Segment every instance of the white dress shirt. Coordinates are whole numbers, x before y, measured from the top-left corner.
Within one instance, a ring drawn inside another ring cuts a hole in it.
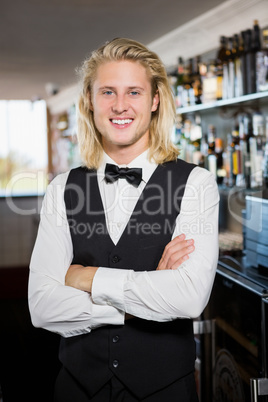
[[[112,269],[105,267],[100,267],[94,277],[91,294],[65,285],[65,276],[73,258],[73,247],[64,202],[64,191],[69,172],[59,175],[49,184],[42,206],[40,223],[37,237],[30,264],[29,293],[29,305],[33,324],[38,327],[42,327],[66,337],[87,333],[102,325],[124,325],[125,312],[147,320],[168,321],[178,318],[194,318],[200,315],[208,301],[216,271],[218,255],[218,206],[219,198],[217,185],[213,175],[206,170],[196,167],[190,173],[181,206],[181,211],[176,220],[176,226],[172,238],[182,233],[189,239],[194,239],[195,251],[190,254],[190,258],[174,270],[150,271],[136,272],[129,269]],[[143,174],[142,181],[137,189],[124,179],[120,179],[114,183],[107,183],[104,179],[104,171],[106,163],[116,163],[105,154],[101,165],[97,172],[98,183],[105,212],[107,227],[111,238],[116,245],[131,215],[141,193],[157,166],[156,164],[148,161],[146,151],[126,166],[131,167],[141,167]]]

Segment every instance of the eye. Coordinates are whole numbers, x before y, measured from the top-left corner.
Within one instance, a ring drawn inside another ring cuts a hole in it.
[[[133,96],[135,96],[139,95],[139,92],[134,90],[129,93]]]
[[[111,90],[105,90],[104,92],[103,90],[103,95],[108,95],[108,96],[113,94],[113,91]]]

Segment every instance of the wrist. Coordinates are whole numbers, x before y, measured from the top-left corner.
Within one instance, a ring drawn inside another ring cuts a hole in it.
[[[87,266],[85,267],[81,265],[71,265],[69,268],[65,277],[65,285],[70,286],[83,291],[88,292],[90,293],[92,288],[93,279],[98,268],[99,267],[93,267]]]
[[[94,267],[88,266],[89,267],[85,267],[85,275],[83,278],[81,285],[81,286],[84,289],[80,289],[88,292],[91,293],[92,289],[93,281],[95,275],[98,269],[98,267]]]

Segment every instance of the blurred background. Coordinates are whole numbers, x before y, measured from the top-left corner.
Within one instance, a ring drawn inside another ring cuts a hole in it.
[[[262,87],[256,87],[256,70],[254,87],[236,87],[227,95],[224,91],[224,66],[228,66],[229,81],[231,76],[230,63],[250,57],[255,59],[260,52],[264,66],[268,65],[268,44],[266,35],[268,24],[268,4],[267,0],[138,0],[39,0],[1,0],[0,9],[0,300],[0,401],[18,401],[23,397],[29,401],[50,401],[54,377],[58,369],[57,356],[58,336],[32,328],[27,308],[27,286],[29,262],[37,231],[42,200],[47,185],[56,175],[80,164],[76,135],[76,103],[79,91],[77,70],[87,56],[106,41],[120,36],[140,41],[159,54],[168,72],[178,112],[178,119],[173,135],[174,142],[181,148],[181,156],[207,168],[214,173],[221,188],[222,199],[220,224],[222,250],[242,253],[244,247],[242,211],[245,207],[245,195],[252,191],[261,191],[266,177],[263,170],[260,177],[255,173],[264,166],[266,137],[268,132],[268,69]],[[242,165],[236,169],[231,165],[243,155],[261,162],[248,174]],[[243,137],[247,121],[251,121],[253,144],[247,155],[243,154],[242,147],[248,140]],[[234,42],[250,30],[251,42]],[[220,51],[224,45],[231,55],[221,58]],[[240,149],[235,145],[240,137]],[[225,161],[218,163],[220,154]],[[261,150],[257,147],[261,136]],[[220,144],[220,151],[215,145]]]

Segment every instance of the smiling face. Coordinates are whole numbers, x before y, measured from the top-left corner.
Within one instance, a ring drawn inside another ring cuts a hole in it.
[[[93,111],[95,125],[102,136],[102,143],[104,151],[115,160],[119,158],[121,163],[127,163],[129,162],[148,148],[149,136],[149,129],[152,112],[157,110],[159,99],[158,94],[152,95],[152,91],[150,79],[144,66],[137,62],[124,60],[120,61],[113,61],[102,64],[98,67],[96,78],[93,84],[90,95],[91,107]]]

